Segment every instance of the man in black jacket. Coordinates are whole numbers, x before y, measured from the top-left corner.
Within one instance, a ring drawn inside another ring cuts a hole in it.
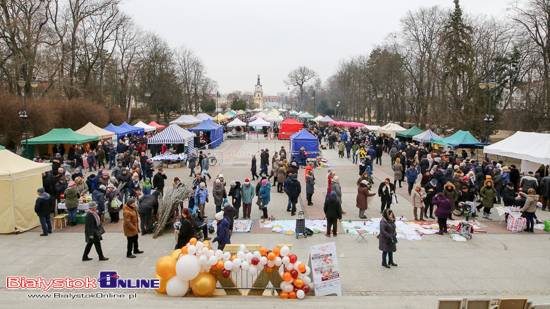
[[[165,179],[166,181],[167,177],[164,173],[162,168],[159,168],[158,173],[153,177],[153,181],[152,183],[154,188],[162,193],[163,193],[164,188],[165,184]]]
[[[325,235],[330,238],[330,234],[332,230],[333,236],[337,236],[337,232],[338,220],[342,220],[342,210],[341,205],[337,196],[336,192],[332,192],[330,196],[326,200],[324,204],[324,212],[326,217],[327,223],[327,232]]]
[[[387,207],[388,209],[391,207],[392,199],[392,194],[394,194],[395,188],[393,184],[391,183],[389,178],[386,178],[384,182],[380,184],[378,191],[378,194],[381,198],[381,214]]]
[[[301,192],[301,185],[297,178],[297,174],[293,174],[293,178],[290,181],[287,186],[288,194],[289,197],[291,202],[291,216],[297,215],[296,214],[296,204],[299,196]]]
[[[149,195],[144,195],[140,198],[138,211],[140,218],[141,222],[141,226],[142,236],[148,234],[152,234],[153,232],[152,217],[153,213],[157,213],[158,209],[158,198],[160,195],[160,191],[155,191]]]
[[[266,149],[261,153],[260,157],[261,161],[260,164],[261,170],[259,174],[259,176],[262,176],[263,173],[266,176],[270,176],[268,175],[269,157],[269,151],[270,150]]]
[[[50,210],[51,208],[50,195],[44,191],[46,190],[42,187],[37,190],[38,197],[35,204],[35,211],[39,217],[41,225],[43,232],[40,236],[48,236],[49,233],[52,233],[52,227],[50,217]]]

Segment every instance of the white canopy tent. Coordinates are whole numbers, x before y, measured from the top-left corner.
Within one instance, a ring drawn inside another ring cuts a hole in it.
[[[202,120],[206,120],[209,119],[213,121],[217,120],[213,117],[205,113],[200,113],[194,118],[200,119],[202,123]]]
[[[261,118],[259,118],[254,121],[249,123],[249,126],[254,127],[261,127],[270,126],[272,125],[268,122],[267,122]]]
[[[234,120],[227,124],[227,127],[233,127],[242,126],[246,126],[246,123],[245,123],[239,119],[237,118],[234,119]]]
[[[202,122],[202,120],[198,119],[195,117],[191,115],[181,115],[180,117],[170,122],[171,126],[172,124],[181,125],[189,125],[198,124]]]
[[[266,121],[273,122],[277,122],[281,121],[279,116],[278,113],[272,112],[271,112],[263,119]]]
[[[327,123],[334,122],[334,120],[327,115],[327,116],[320,118],[322,119],[316,120],[319,122]]]
[[[417,141],[423,143],[430,143],[432,138],[435,139],[441,139],[441,137],[430,130],[428,130],[424,132],[419,134],[412,137],[413,141]]]
[[[499,142],[484,147],[483,152],[487,154],[491,154],[523,160],[521,166],[522,171],[532,170],[536,170],[540,164],[550,165],[550,134],[546,134],[530,132],[523,132],[519,131],[511,136]]]
[[[374,125],[364,125],[366,126],[361,127],[370,131],[378,131],[380,128],[380,126]]]
[[[379,132],[384,134],[388,134],[394,137],[396,133],[401,131],[405,131],[406,129],[397,124],[393,123],[388,123],[387,125],[383,126],[378,129]]]
[[[133,126],[138,127],[145,129],[145,132],[149,132],[157,130],[156,129],[156,128],[147,124],[146,124],[141,121],[140,121]]]

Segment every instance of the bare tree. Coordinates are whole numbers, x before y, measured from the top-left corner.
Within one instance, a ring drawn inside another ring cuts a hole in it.
[[[319,76],[316,72],[304,66],[300,66],[300,67],[294,70],[289,73],[286,80],[284,81],[286,85],[291,86],[298,87],[300,95],[300,108],[303,108],[304,104],[304,86],[310,81],[314,80]]]

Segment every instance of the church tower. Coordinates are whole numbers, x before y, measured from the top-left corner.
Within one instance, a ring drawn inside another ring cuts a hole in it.
[[[255,87],[254,98],[254,104],[259,106],[259,108],[263,110],[264,108],[262,85],[260,83],[260,75],[258,75],[257,84]]]

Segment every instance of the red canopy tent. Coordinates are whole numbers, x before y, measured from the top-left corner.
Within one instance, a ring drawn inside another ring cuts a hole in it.
[[[160,125],[154,121],[151,122],[147,125],[155,127],[157,129],[163,129],[166,127],[162,125]]]
[[[278,139],[289,139],[291,135],[292,135],[302,130],[303,126],[303,124],[292,118],[287,118],[287,119],[280,123],[280,129],[278,137]]]

